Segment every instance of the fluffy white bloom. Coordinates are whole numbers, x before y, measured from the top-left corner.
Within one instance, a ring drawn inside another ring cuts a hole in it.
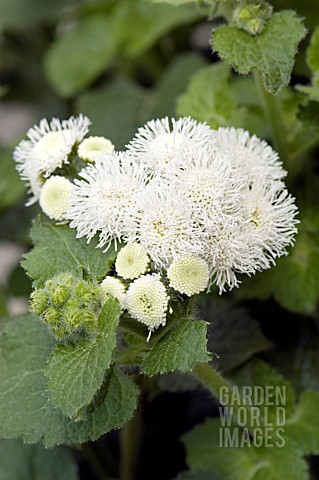
[[[147,326],[150,332],[162,325],[165,325],[169,298],[164,285],[161,281],[159,275],[152,275],[148,274],[140,277],[130,284],[126,294],[126,307],[130,315],[137,320]]]
[[[79,173],[83,180],[75,180],[75,184],[70,201],[70,206],[67,217],[71,220],[70,226],[77,229],[79,238],[85,236],[90,240],[99,231],[99,246],[106,246],[107,250],[112,239],[120,240],[126,223],[128,209],[136,211],[135,200],[137,192],[144,186],[146,179],[143,166],[136,164],[127,153],[121,152],[106,156],[105,160],[88,166]]]
[[[115,268],[118,275],[125,279],[134,279],[145,273],[147,271],[149,263],[149,258],[145,250],[142,246],[137,243],[132,243],[134,244],[127,245],[122,248],[118,254],[115,264]]]
[[[212,141],[213,131],[205,124],[197,122],[189,117],[180,118],[177,120],[171,119],[172,127],[169,120],[166,116],[164,119],[150,120],[144,127],[139,128],[138,132],[133,139],[126,147],[138,161],[146,165],[150,172],[165,168],[171,162],[173,158],[183,164],[192,154],[195,149]]]
[[[102,154],[109,154],[114,152],[114,146],[110,140],[104,137],[92,136],[85,139],[81,143],[78,148],[78,154],[81,159],[90,162],[95,162],[100,159]]]
[[[112,296],[119,300],[121,307],[125,308],[124,303],[125,305],[125,286],[120,279],[111,276],[107,276],[100,284],[101,300],[104,304],[108,298]]]
[[[222,153],[229,157],[234,166],[238,168],[247,175],[249,180],[252,181],[256,178],[262,178],[266,181],[271,180],[278,180],[283,178],[288,174],[283,168],[278,155],[265,141],[260,139],[254,135],[250,136],[249,132],[239,128],[237,129],[233,128],[220,128],[214,132],[214,137],[216,141],[216,145]]]
[[[243,206],[247,218],[246,227],[254,237],[254,241],[259,245],[263,253],[270,262],[274,263],[274,259],[287,254],[286,247],[293,244],[295,235],[297,232],[296,224],[300,222],[295,218],[297,213],[297,208],[292,197],[284,187],[283,182],[274,182],[266,184],[261,179],[257,179],[252,185],[244,197]],[[256,258],[256,264],[259,265],[260,259]]]
[[[255,273],[258,269],[254,260],[259,256],[265,257],[261,250],[255,242],[253,235],[243,222],[239,222],[230,218],[229,221],[221,225],[219,231],[211,232],[208,236],[203,254],[210,267],[210,272],[211,276],[210,283],[216,283],[219,288],[220,293],[226,290],[227,285],[230,289],[240,286],[236,274],[243,273],[250,275]],[[265,259],[264,269],[269,267],[269,262]]]
[[[170,287],[179,292],[186,295],[191,296],[199,293],[206,289],[208,285],[210,273],[208,263],[200,257],[196,255],[185,255],[174,260],[167,271],[167,275],[170,281]]]
[[[64,163],[68,163],[68,157],[72,150],[73,146],[77,143],[81,142],[88,130],[91,122],[87,117],[80,115],[77,117],[72,117],[67,120],[61,121],[55,118],[49,122],[45,119],[41,120],[39,125],[31,128],[27,133],[28,140],[22,140],[15,149],[13,154],[14,158],[17,163],[17,169],[21,175],[22,179],[26,181],[34,197],[29,203],[38,200],[41,189],[39,182],[35,181],[36,178],[45,177],[49,177],[56,169],[61,167]]]
[[[173,185],[176,190],[188,200],[192,208],[195,222],[201,225],[203,230],[211,231],[212,227],[219,229],[221,224],[226,222],[229,215],[233,218],[241,213],[241,201],[243,194],[244,187],[247,181],[246,175],[239,169],[234,169],[231,160],[226,156],[217,151],[211,143],[208,146],[196,149],[187,165],[182,169],[177,165],[172,164],[168,170],[163,174],[166,181]]]
[[[202,231],[194,222],[194,218],[192,212],[192,205],[179,192],[163,183],[156,183],[161,180],[156,178],[156,181],[152,182],[137,196],[134,208],[129,211],[129,216],[126,220],[124,239],[129,243],[136,242],[143,246],[153,262],[160,268],[166,268],[171,263],[173,259],[183,254],[200,253],[201,247],[201,235]]]
[[[45,183],[42,189],[40,196],[39,202],[40,206],[46,215],[50,218],[59,221],[65,220],[69,201],[72,192],[73,184],[69,180],[64,177],[58,176],[51,176]]]

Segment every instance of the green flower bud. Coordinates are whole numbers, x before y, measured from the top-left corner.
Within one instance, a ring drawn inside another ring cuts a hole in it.
[[[97,288],[85,282],[81,281],[82,282],[79,282],[75,289],[75,294],[81,303],[85,303],[86,304],[96,300],[98,293],[99,292]]]
[[[68,327],[69,327],[70,331],[74,331],[82,327],[83,322],[83,318],[82,309],[76,306],[70,306],[68,305],[63,309],[62,314]]]
[[[61,322],[61,318],[60,311],[54,307],[52,306],[50,306],[44,313],[43,318],[44,322],[51,326],[56,326],[60,324]]]
[[[83,309],[82,312],[83,323],[82,325],[88,334],[94,334],[97,332],[98,326],[98,320],[96,315],[91,311],[87,309]]]
[[[44,312],[46,309],[48,305],[48,299],[46,294],[42,288],[31,293],[30,298],[30,306],[29,308],[30,312],[36,315],[41,316]]]
[[[61,325],[49,325],[48,328],[49,332],[58,340],[62,340],[66,338],[70,333],[67,329],[63,324],[59,324]]]
[[[243,2],[235,9],[234,13],[233,22],[239,27],[251,34],[254,35],[261,33],[265,26],[266,21],[270,18],[272,14],[273,8],[269,3],[263,0],[259,0],[258,2],[251,1],[247,1]]]
[[[68,300],[70,296],[70,292],[67,286],[63,285],[57,285],[55,289],[52,291],[51,295],[51,299],[52,303],[58,305],[62,305]]]

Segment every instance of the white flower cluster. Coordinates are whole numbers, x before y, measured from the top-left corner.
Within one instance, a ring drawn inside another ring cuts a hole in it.
[[[60,123],[56,118],[49,125],[45,120],[28,132],[29,140],[21,142],[14,152],[20,173],[27,181],[35,199],[40,198],[40,204],[45,212],[56,220],[67,219],[80,237],[86,236],[88,241],[97,234],[99,238],[99,246],[107,250],[113,241],[127,244],[128,249],[120,251],[116,264],[117,274],[125,280],[134,280],[125,293],[120,283],[108,280],[104,284],[104,295],[117,293],[119,297],[132,316],[149,325],[151,330],[164,323],[167,307],[167,293],[158,276],[162,275],[169,287],[189,296],[209,288],[215,282],[221,292],[239,285],[238,274],[252,274],[272,266],[277,258],[287,254],[286,247],[293,244],[296,231],[296,206],[283,181],[286,174],[276,152],[264,141],[242,129],[222,128],[215,130],[190,118],[152,120],[139,130],[124,152],[115,152],[111,141],[98,137],[85,138],[90,122],[86,117],[80,116]],[[55,176],[49,178],[50,184],[44,189],[43,183],[54,171],[68,162],[75,147],[80,158],[89,163],[80,173],[70,189],[60,177],[60,194],[52,192],[59,182]],[[161,300],[161,313],[155,309],[155,283]],[[50,205],[54,198],[63,199],[63,206]]]

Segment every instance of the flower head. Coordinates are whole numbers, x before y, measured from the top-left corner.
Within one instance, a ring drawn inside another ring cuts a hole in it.
[[[92,136],[85,139],[81,143],[78,148],[78,154],[81,159],[90,162],[95,162],[101,158],[101,155],[114,153],[114,146],[111,141],[104,137]]]
[[[49,177],[57,168],[61,168],[64,163],[68,163],[68,157],[71,152],[74,145],[82,141],[88,130],[91,122],[87,117],[80,115],[77,117],[71,117],[67,120],[61,121],[55,118],[52,119],[50,123],[45,119],[41,120],[39,126],[35,126],[27,132],[28,140],[22,140],[14,150],[14,158],[17,164],[17,168],[23,180],[25,180],[29,186],[35,200],[39,198],[39,193],[38,183],[35,184],[34,179],[40,176]]]
[[[170,281],[170,287],[179,292],[186,295],[191,296],[199,293],[206,289],[208,285],[210,273],[208,263],[200,257],[196,255],[185,255],[174,260],[167,271],[167,275]]]
[[[167,165],[174,159],[183,162],[192,155],[193,150],[212,141],[212,130],[205,124],[197,122],[189,117],[179,118],[179,120],[171,119],[172,127],[170,125],[169,119],[166,117],[162,119],[150,120],[144,127],[139,128],[138,132],[131,142],[126,146],[131,153],[139,162],[143,163],[150,172],[163,169]]]
[[[266,181],[280,180],[288,174],[283,168],[278,155],[265,141],[260,139],[254,135],[250,136],[249,132],[239,128],[220,128],[214,132],[214,137],[216,141],[216,145],[223,154],[229,157],[234,167],[239,168],[242,172],[246,174],[250,182],[257,178],[262,178]]]
[[[119,300],[121,307],[124,308],[125,296],[125,286],[120,279],[111,276],[107,276],[100,285],[101,300],[103,304],[105,303],[110,296],[114,297]]]
[[[78,237],[87,236],[88,242],[98,231],[100,240],[99,245],[108,247],[112,239],[120,240],[123,234],[128,209],[134,209],[136,193],[144,186],[146,179],[143,167],[132,160],[128,154],[122,152],[109,155],[106,160],[88,166],[79,173],[83,180],[75,180],[75,184],[70,201],[68,216],[71,220],[70,226],[77,229]]]
[[[135,242],[131,244],[124,246],[120,251],[117,256],[115,264],[115,268],[118,275],[125,279],[134,279],[145,273],[147,271],[149,263],[149,258],[147,254],[145,249],[140,245]]]
[[[153,182],[137,195],[135,208],[130,210],[130,215],[127,219],[125,230],[125,238],[128,243],[135,242],[143,246],[148,255],[158,268],[165,268],[171,263],[173,259],[183,254],[199,253],[201,248],[201,232],[195,223],[192,213],[192,206],[188,200],[184,197],[175,189],[168,186],[164,183]]]
[[[165,325],[169,298],[164,285],[161,281],[158,275],[149,275],[151,274],[140,277],[130,284],[126,294],[126,308],[131,316],[140,322],[146,325],[151,332],[161,325]]]
[[[66,220],[68,205],[73,187],[73,184],[69,180],[64,177],[58,176],[51,176],[45,183],[42,189],[40,196],[39,202],[42,209],[47,216],[52,219],[59,221]]]

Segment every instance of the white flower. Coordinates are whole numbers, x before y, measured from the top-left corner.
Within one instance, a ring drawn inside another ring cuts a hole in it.
[[[167,275],[170,281],[170,287],[183,294],[190,296],[201,292],[207,288],[209,281],[209,267],[206,261],[197,255],[185,255],[174,260],[167,271]]]
[[[160,268],[166,268],[171,263],[173,259],[183,254],[200,253],[201,247],[201,231],[194,222],[191,203],[174,189],[169,187],[164,183],[156,183],[161,179],[156,179],[156,181],[150,183],[144,190],[140,192],[136,199],[136,204],[129,211],[129,216],[126,220],[124,239],[129,243],[136,242],[143,246],[153,262]]]
[[[296,224],[300,222],[295,218],[298,211],[293,198],[285,188],[283,182],[274,182],[266,184],[260,178],[252,184],[251,188],[247,191],[243,201],[243,207],[246,214],[246,228],[250,230],[250,234],[253,235],[255,243],[259,245],[263,253],[270,262],[275,263],[274,259],[287,254],[286,247],[294,243],[294,237],[297,232]],[[259,265],[260,259],[256,258],[256,264]]]
[[[17,163],[17,168],[23,180],[27,182],[34,196],[30,203],[39,199],[39,187],[38,183],[35,184],[34,179],[41,176],[48,177],[58,168],[62,167],[63,163],[68,163],[68,157],[72,150],[73,146],[77,143],[81,142],[88,130],[91,121],[83,115],[79,115],[79,117],[73,117],[63,121],[53,118],[50,123],[45,119],[41,120],[39,126],[35,126],[27,132],[28,140],[22,140],[15,149],[13,154],[14,158]]]
[[[125,308],[124,303],[125,305],[125,286],[120,279],[110,276],[108,276],[100,283],[101,300],[103,304],[105,303],[110,296],[114,297],[119,300],[121,307]]]
[[[39,202],[40,206],[46,215],[50,218],[59,221],[65,220],[69,201],[72,192],[73,184],[67,179],[63,177],[59,176],[51,176],[45,183],[42,189],[40,196]]]
[[[99,231],[99,245],[108,248],[112,239],[120,240],[122,236],[128,209],[135,209],[135,198],[138,191],[143,188],[146,180],[144,169],[141,165],[137,165],[126,153],[120,152],[109,155],[96,164],[90,165],[81,171],[80,175],[83,180],[75,180],[75,184],[70,201],[70,206],[67,217],[71,220],[70,226],[77,229],[79,237],[87,236],[88,242]]]
[[[151,274],[140,277],[130,284],[126,294],[126,308],[131,316],[140,322],[146,325],[151,332],[161,325],[165,325],[169,298],[165,288],[158,275],[149,275]]]
[[[109,154],[114,152],[114,146],[110,140],[104,137],[92,136],[83,140],[83,142],[79,145],[78,150],[78,154],[81,159],[90,162],[95,162],[100,159],[102,154]]]
[[[243,273],[250,275],[261,269],[256,266],[255,259],[261,255],[263,251],[254,243],[254,238],[249,229],[245,229],[245,224],[229,218],[229,221],[221,225],[219,231],[215,231],[208,235],[204,253],[204,257],[209,264],[211,277],[210,284],[216,283],[219,288],[220,293],[226,290],[226,285],[231,289],[239,286],[240,282],[237,278],[236,274]],[[265,259],[264,269],[269,267],[269,262]]]
[[[117,256],[115,264],[115,268],[118,275],[125,279],[134,279],[145,273],[147,271],[149,263],[149,258],[145,250],[142,246],[135,242],[135,243],[128,245],[124,246],[120,251]]]
[[[250,136],[249,132],[239,128],[220,128],[214,132],[214,137],[216,141],[216,145],[222,153],[229,157],[235,167],[239,168],[243,173],[247,174],[250,181],[254,181],[255,178],[262,178],[266,181],[279,180],[285,177],[287,173],[283,168],[278,155],[265,141],[260,139],[254,135]]]
[[[189,200],[194,214],[196,223],[200,224],[204,230],[211,231],[213,225],[219,230],[221,224],[225,223],[230,215],[233,218],[240,213],[243,188],[247,181],[246,175],[240,170],[234,168],[229,158],[217,151],[212,144],[208,144],[208,146],[196,149],[193,154],[190,160],[183,169],[176,165],[172,164],[163,175],[167,182],[170,182],[179,193]]]
[[[181,164],[191,156],[193,151],[199,147],[203,146],[212,141],[213,132],[207,124],[199,123],[189,117],[180,118],[177,120],[171,118],[172,128],[168,119],[166,118],[149,121],[146,125],[139,129],[137,134],[127,146],[127,148],[136,159],[146,165],[150,172],[163,169],[167,165],[174,159],[181,162]]]

